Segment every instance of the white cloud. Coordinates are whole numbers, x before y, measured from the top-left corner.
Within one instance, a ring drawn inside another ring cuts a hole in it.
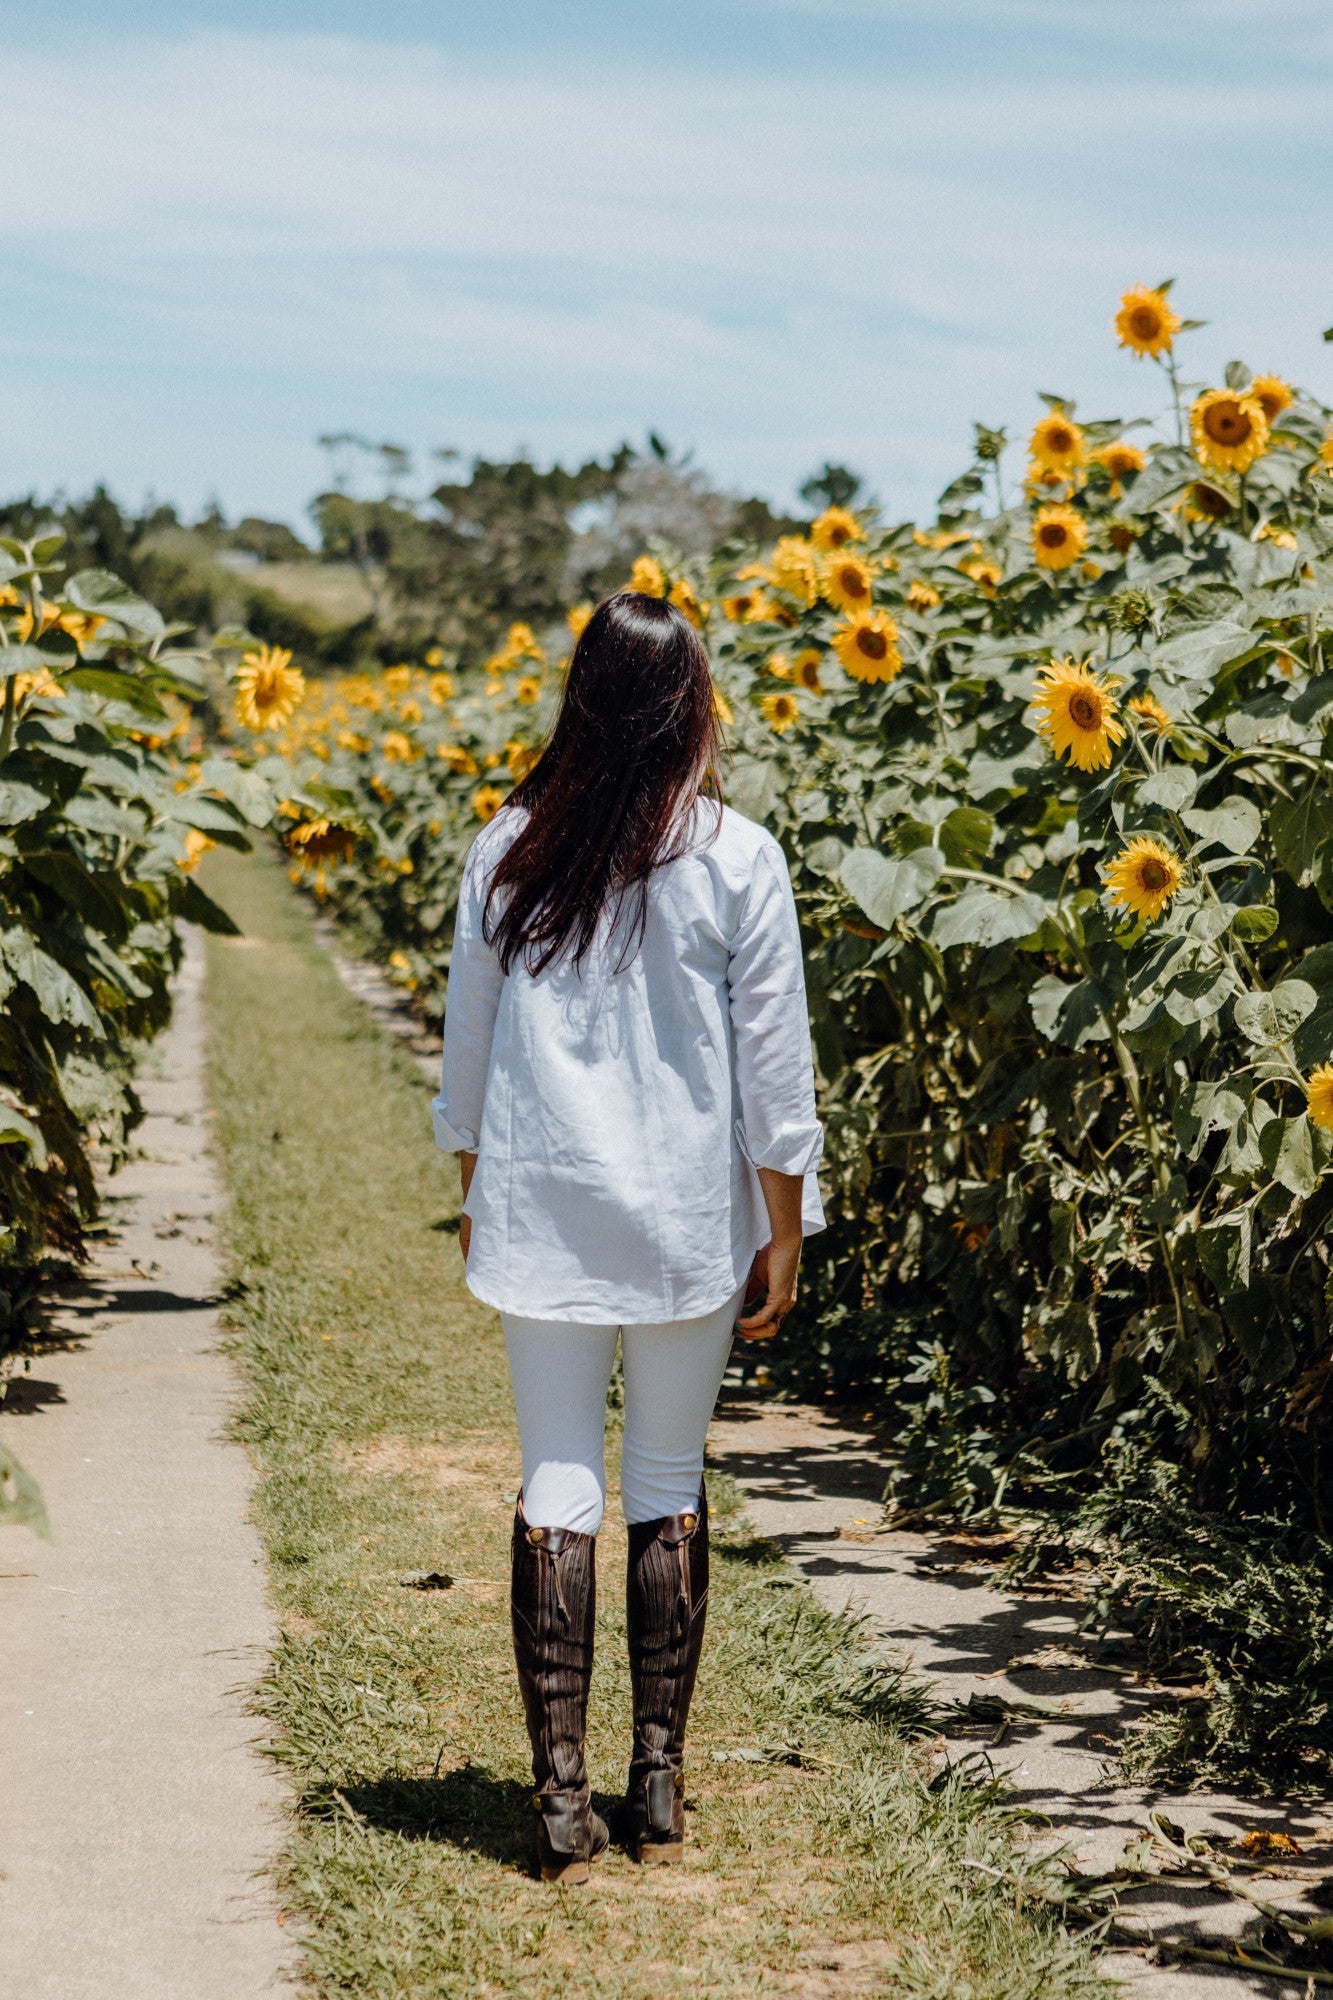
[[[964,450],[969,417],[1021,419],[1037,383],[1131,408],[1160,387],[1115,353],[1106,326],[1120,285],[1177,269],[1186,306],[1226,321],[1225,345],[1309,377],[1328,310],[1311,238],[1327,206],[1309,167],[1327,103],[1316,83],[1146,81],[1131,99],[1093,87],[1023,87],[926,87],[907,73],[838,79],[657,76],[597,69],[539,77],[452,61],[438,50],[319,38],[201,34],[179,40],[90,44],[46,77],[37,54],[16,65],[32,86],[10,94],[0,146],[8,256],[28,303],[2,342],[12,386],[5,458],[40,486],[106,471],[194,499],[217,481],[233,504],[297,505],[315,432],[349,421],[417,441],[583,453],[655,423],[727,476],[782,492],[815,460],[842,454],[870,470],[898,504],[922,506]],[[1199,352],[1215,367],[1223,349],[1208,335]]]

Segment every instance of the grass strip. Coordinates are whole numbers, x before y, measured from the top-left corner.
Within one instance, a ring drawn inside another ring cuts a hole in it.
[[[1049,1903],[1056,1874],[1032,1856],[998,1786],[946,1770],[921,1735],[922,1691],[867,1652],[854,1621],[828,1615],[745,1525],[727,1480],[712,1481],[719,1519],[709,1631],[691,1730],[689,1862],[680,1870],[644,1871],[613,1850],[586,1890],[553,1891],[528,1874],[532,1821],[527,1752],[507,1632],[507,1547],[519,1458],[498,1322],[466,1292],[456,1241],[458,1173],[431,1145],[426,1088],[409,1059],[343,988],[276,863],[219,852],[208,863],[209,886],[240,923],[241,938],[209,940],[210,1086],[230,1203],[226,1228],[232,1324],[250,1388],[239,1424],[260,1468],[257,1506],[283,1638],[259,1696],[293,1789],[283,1893],[305,1927],[309,1985],[317,1995],[402,2000],[598,1993],[600,2000],[669,2000],[680,1994],[902,1994],[963,2000],[1058,2000],[1105,1990]],[[601,1599],[588,1757],[595,1794],[606,1809],[622,1784],[630,1737],[623,1604],[624,1535],[613,1500],[600,1544]],[[453,1582],[425,1591],[400,1579],[434,1570]]]

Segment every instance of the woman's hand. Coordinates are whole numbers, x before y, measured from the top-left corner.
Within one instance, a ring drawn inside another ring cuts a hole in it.
[[[479,1156],[474,1152],[462,1151],[459,1156],[463,1200],[466,1202]],[[464,1213],[460,1215],[459,1228],[459,1245],[465,1264],[469,1256],[472,1228],[471,1218]]]
[[[797,1277],[803,1242],[802,1235],[786,1233],[780,1238],[775,1237],[757,1253],[750,1273],[745,1302],[747,1308],[766,1293],[761,1310],[737,1321],[735,1331],[746,1342],[765,1342],[775,1336],[783,1320],[796,1303]]]

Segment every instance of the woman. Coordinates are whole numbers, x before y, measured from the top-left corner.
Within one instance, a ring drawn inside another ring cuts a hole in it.
[[[642,1862],[675,1862],[683,1851],[683,1737],[702,1641],[709,1575],[704,1439],[735,1331],[751,1341],[771,1338],[795,1301],[803,1232],[824,1225],[814,1173],[820,1154],[798,926],[786,864],[773,837],[719,803],[719,741],[708,658],[691,624],[664,600],[624,591],[600,605],[577,643],[553,734],[541,759],[474,843],[463,873],[450,974],[441,1089],[434,1108],[437,1143],[460,1154],[465,1199],[460,1234],[471,1291],[502,1314],[524,1465],[512,1543],[512,1624],[532,1752],[541,1875],[549,1881],[584,1882],[609,1833],[591,1807],[583,1740],[593,1651],[595,1539],[604,1508],[603,1438],[607,1389],[620,1336],[626,1383],[621,1495],[629,1533],[627,1601],[635,1727],[627,1797],[633,1851]]]

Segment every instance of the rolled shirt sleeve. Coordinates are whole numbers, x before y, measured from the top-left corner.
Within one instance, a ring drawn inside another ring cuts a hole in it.
[[[498,955],[483,935],[485,873],[478,840],[471,849],[460,890],[447,992],[441,1089],[431,1106],[436,1144],[445,1151],[479,1151],[484,1101],[497,1013],[505,978]]]
[[[740,1114],[736,1138],[751,1166],[807,1177],[806,1227],[820,1227],[822,1216],[813,1175],[823,1151],[823,1132],[817,1114],[800,934],[792,887],[780,847],[766,839],[755,859],[754,874],[732,943],[728,977]]]

